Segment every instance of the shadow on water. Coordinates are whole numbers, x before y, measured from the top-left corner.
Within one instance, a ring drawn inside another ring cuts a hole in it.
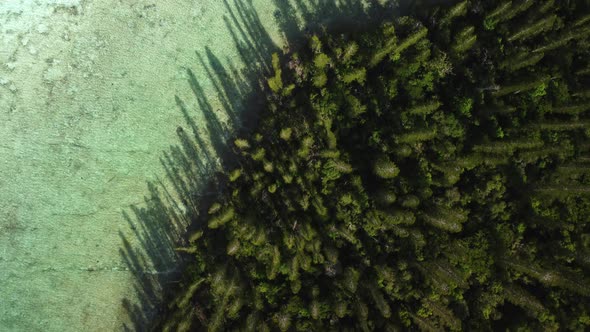
[[[192,90],[197,105],[194,109],[178,96],[173,96],[177,107],[184,117],[184,123],[177,128],[178,142],[162,153],[160,160],[167,179],[147,183],[148,193],[144,198],[143,204],[130,207],[121,214],[133,231],[131,235],[120,232],[122,243],[119,254],[135,277],[135,289],[137,300],[123,300],[124,321],[128,321],[122,329],[130,331],[144,331],[153,328],[165,307],[166,291],[173,290],[178,283],[183,266],[190,261],[190,256],[178,253],[173,249],[188,243],[184,235],[188,229],[197,227],[200,212],[219,194],[220,178],[216,174],[234,164],[227,141],[239,130],[249,130],[256,122],[256,115],[261,106],[261,100],[264,78],[270,76],[270,62],[271,54],[280,50],[263,26],[261,19],[250,0],[223,0],[226,8],[226,14],[223,19],[240,55],[240,59],[231,59],[232,63],[241,63],[240,69],[232,64],[226,65],[208,48],[198,50],[196,67],[204,71],[213,84],[214,96],[208,96],[191,69],[187,69],[188,84]],[[331,0],[271,0],[275,8],[274,16],[288,48],[295,47],[302,38],[318,28],[326,27],[337,29],[352,24],[356,27],[392,16],[396,12],[393,5],[382,7],[377,0],[368,2],[376,4],[363,7],[360,1],[346,0],[338,2]],[[204,123],[196,124],[192,117],[202,111]]]

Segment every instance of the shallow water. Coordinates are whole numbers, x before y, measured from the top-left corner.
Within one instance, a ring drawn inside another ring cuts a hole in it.
[[[203,186],[212,170],[219,166],[219,153],[233,127],[238,123],[255,76],[263,72],[271,51],[279,49],[285,34],[296,34],[303,19],[321,20],[320,15],[312,15],[315,6],[288,5],[281,0],[180,0],[176,1],[120,0],[4,0],[0,2],[0,331],[107,331],[140,328],[155,313],[161,285],[174,281],[177,258],[171,244],[187,223],[186,216],[198,206],[199,198],[187,194]],[[358,2],[346,1],[353,10]]]

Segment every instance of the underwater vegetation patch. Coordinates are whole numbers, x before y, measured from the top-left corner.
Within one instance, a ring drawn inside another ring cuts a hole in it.
[[[272,75],[265,80],[265,107],[258,110],[258,124],[232,140],[233,167],[224,172],[216,201],[194,222],[185,246],[176,249],[192,257],[160,323],[164,330],[316,331],[487,330],[506,329],[543,330],[585,330],[590,324],[590,151],[590,3],[586,1],[463,1],[387,21],[372,29],[333,34],[326,30],[309,35],[303,46],[272,56]]]

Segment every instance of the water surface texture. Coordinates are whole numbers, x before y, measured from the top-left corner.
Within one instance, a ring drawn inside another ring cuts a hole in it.
[[[220,163],[219,154],[232,128],[240,123],[245,99],[259,75],[266,70],[271,51],[282,49],[286,35],[297,33],[304,20],[321,20],[323,16],[311,14],[321,5],[277,0],[124,0],[0,0],[0,331],[111,331],[140,329],[156,311],[160,286],[174,282],[177,258],[172,244],[188,221],[188,211],[197,209],[199,196],[193,194]],[[359,4],[352,0],[334,7],[334,1],[321,2],[326,10],[355,11]]]

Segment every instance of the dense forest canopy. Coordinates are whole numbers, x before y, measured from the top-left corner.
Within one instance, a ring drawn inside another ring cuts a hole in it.
[[[472,0],[385,22],[371,30],[311,34],[303,47],[272,56],[273,75],[266,80],[266,107],[257,111],[260,119],[256,127],[232,142],[236,162],[227,170],[216,201],[199,218],[179,250],[192,257],[162,325],[168,330],[323,331],[472,330],[587,330],[590,326],[590,115],[590,1],[478,1]]]

